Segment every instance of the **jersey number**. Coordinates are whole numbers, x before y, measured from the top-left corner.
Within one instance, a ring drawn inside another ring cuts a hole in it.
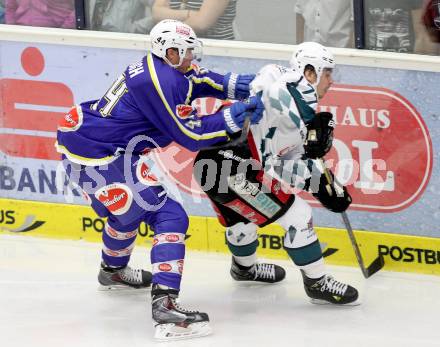
[[[120,99],[128,90],[126,86],[124,73],[113,83],[113,84],[103,97],[104,100],[100,99],[104,104],[99,110],[100,114],[104,117],[110,116],[113,109]]]

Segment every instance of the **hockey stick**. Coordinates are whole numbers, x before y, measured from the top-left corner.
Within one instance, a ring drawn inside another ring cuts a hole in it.
[[[240,136],[236,139],[235,139],[228,143],[228,147],[230,145],[240,144],[246,141],[246,139],[247,139],[250,127],[250,116],[246,116]]]
[[[356,257],[363,274],[366,279],[370,277],[384,267],[384,260],[382,255],[380,255],[367,267],[365,267],[361,254],[352,229],[347,213],[345,211],[341,213],[343,221],[347,230],[353,247],[355,252]]]
[[[365,278],[369,278],[370,277],[384,267],[384,260],[381,254],[367,267],[365,265],[361,253],[348,217],[347,213],[345,211],[341,213],[344,224],[346,228],[353,248],[357,259],[357,261]],[[332,179],[322,159],[320,159],[321,164],[323,168],[325,177],[326,177],[327,181],[331,186],[332,182]]]
[[[228,142],[224,142],[218,145],[215,145],[202,149],[205,150],[223,149],[228,148],[240,144],[246,141],[249,132],[250,126],[250,116],[246,116],[240,136]]]

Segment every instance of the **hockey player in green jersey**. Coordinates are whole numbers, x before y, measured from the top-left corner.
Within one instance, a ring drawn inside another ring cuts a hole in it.
[[[328,209],[336,213],[345,211],[351,203],[351,198],[345,187],[327,181],[320,160],[332,147],[334,123],[332,115],[327,112],[316,112],[318,100],[324,96],[333,82],[332,74],[335,64],[332,53],[320,44],[307,42],[300,45],[290,61],[290,68],[272,64],[262,68],[251,84],[251,94],[261,96],[265,107],[263,117],[258,124],[251,125],[246,142],[201,151],[196,159],[195,176],[213,204],[220,221],[226,228],[226,240],[232,256],[231,276],[238,281],[279,282],[285,277],[285,270],[276,264],[257,263],[256,254],[258,243],[257,228],[276,222],[285,230],[284,249],[302,272],[306,294],[316,303],[355,304],[358,298],[358,291],[351,286],[336,280],[328,274],[324,263],[319,241],[313,227],[312,210],[308,203],[296,194],[301,190],[308,190]],[[197,165],[198,160],[213,160],[217,168],[217,175],[207,175],[207,165]],[[230,165],[230,173],[224,174],[224,165]]]

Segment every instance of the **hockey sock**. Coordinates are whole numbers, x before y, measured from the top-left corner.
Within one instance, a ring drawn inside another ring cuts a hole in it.
[[[313,228],[304,228],[298,232],[296,228],[292,226],[290,226],[284,237],[284,248],[294,263],[310,278],[318,278],[324,275],[325,268],[324,266],[321,247]]]
[[[322,277],[326,274],[326,268],[322,256],[320,259],[313,263],[304,266],[300,266],[301,271],[303,275],[304,276],[305,276],[309,279],[318,279]]]
[[[155,233],[153,241],[153,246],[150,253],[152,266],[153,279],[153,283],[170,287],[179,290],[183,271],[185,252],[185,234],[176,232],[167,232]]]
[[[152,284],[158,284],[179,290],[181,282],[184,265],[185,251],[185,238],[189,223],[187,214],[179,203],[169,197],[167,197],[162,207],[153,213],[146,213],[144,220],[154,232],[153,242],[150,254],[153,278],[152,279]]]
[[[244,267],[250,267],[256,263],[256,250],[258,246],[257,231],[257,226],[251,223],[245,224],[241,222],[236,224],[233,226],[226,229],[226,238],[228,247],[231,252],[232,253],[237,264]]]
[[[120,267],[124,267],[128,264],[135,242],[138,230],[138,223],[125,226],[122,225],[116,221],[114,221],[109,218],[109,219],[105,226],[102,236],[103,243],[102,254],[102,259],[106,266],[115,268]]]

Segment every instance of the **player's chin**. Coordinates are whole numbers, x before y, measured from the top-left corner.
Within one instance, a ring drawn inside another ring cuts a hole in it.
[[[183,72],[187,72],[190,68],[191,67],[191,63],[187,63],[185,62],[181,64],[179,68],[179,70]]]

